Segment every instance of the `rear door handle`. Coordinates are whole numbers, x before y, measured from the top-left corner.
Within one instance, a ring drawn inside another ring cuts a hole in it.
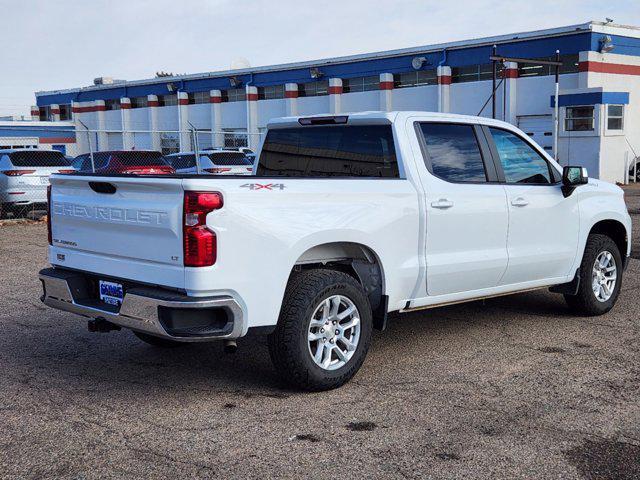
[[[432,202],[431,205],[434,208],[443,209],[447,209],[453,206],[453,202],[447,199],[442,198],[442,199],[437,200]]]
[[[513,206],[522,207],[526,206],[530,203],[524,198],[522,197],[518,197],[514,199],[512,199],[511,203]]]

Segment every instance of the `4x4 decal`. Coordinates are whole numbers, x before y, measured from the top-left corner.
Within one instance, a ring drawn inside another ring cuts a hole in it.
[[[259,190],[263,189],[268,190],[272,190],[277,189],[282,190],[287,187],[283,184],[269,184],[247,183],[249,184],[244,184],[239,187],[242,188],[247,188],[251,190]]]

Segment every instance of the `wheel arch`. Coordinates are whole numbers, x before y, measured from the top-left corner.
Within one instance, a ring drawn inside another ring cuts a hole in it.
[[[621,255],[623,266],[627,261],[627,255],[629,240],[629,235],[626,226],[620,221],[613,219],[605,219],[597,222],[592,226],[589,232],[589,235],[594,234],[600,234],[605,235],[612,239],[617,245]]]
[[[290,273],[290,277],[297,271],[315,268],[321,268],[337,270],[349,274],[361,284],[367,295],[371,304],[375,327],[382,330],[386,325],[386,318],[388,302],[386,291],[384,269],[379,256],[372,248],[362,243],[350,241],[337,241],[318,244],[306,249],[297,259]]]

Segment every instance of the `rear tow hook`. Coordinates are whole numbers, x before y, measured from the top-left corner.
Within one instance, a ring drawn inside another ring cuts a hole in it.
[[[87,322],[88,331],[90,332],[107,333],[111,331],[117,331],[121,330],[121,327],[102,318],[95,318],[97,319],[92,319]]]

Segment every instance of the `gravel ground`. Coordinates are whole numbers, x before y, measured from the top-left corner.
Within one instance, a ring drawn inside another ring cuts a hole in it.
[[[625,194],[625,198],[628,208],[633,220],[632,249],[632,256],[637,259],[640,259],[640,184],[635,184],[625,187],[624,186]]]
[[[560,296],[541,291],[393,317],[387,331],[376,334],[366,363],[353,381],[337,391],[315,394],[299,394],[280,385],[271,368],[264,339],[244,339],[235,355],[224,354],[220,344],[193,345],[168,351],[146,346],[127,331],[91,335],[79,317],[42,307],[36,272],[45,265],[46,234],[44,225],[5,225],[0,231],[1,280],[0,339],[0,477],[5,478],[239,477],[390,478],[495,478],[640,479],[640,307],[636,297],[640,284],[640,261],[632,259],[616,309],[601,318],[572,317]],[[627,191],[631,210],[640,207],[640,188]]]

